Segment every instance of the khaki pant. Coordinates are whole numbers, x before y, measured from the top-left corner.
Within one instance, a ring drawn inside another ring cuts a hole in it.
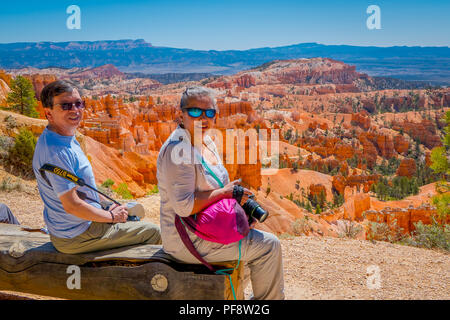
[[[161,244],[160,227],[151,223],[142,221],[110,224],[106,223],[92,222],[90,226],[85,232],[80,235],[70,239],[58,238],[50,235],[51,242],[57,250],[63,253],[74,254],[101,250],[105,250],[119,247],[137,244]]]
[[[282,252],[280,242],[278,238],[270,233],[258,230],[251,229],[248,235],[241,240],[241,262],[245,263],[245,274],[249,276],[252,284],[253,294],[253,298],[257,300],[280,300],[284,299],[284,284],[283,275]],[[194,241],[194,245],[201,256],[208,262],[217,262],[237,260],[239,256],[239,242],[226,245],[212,242],[198,238]],[[177,259],[189,263],[201,263],[186,249],[171,255]]]

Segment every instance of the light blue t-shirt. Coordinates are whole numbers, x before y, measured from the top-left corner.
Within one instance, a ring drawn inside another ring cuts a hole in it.
[[[72,238],[77,236],[87,230],[91,223],[90,221],[79,218],[72,214],[66,212],[59,198],[63,194],[77,186],[76,184],[57,175],[47,171],[46,170],[45,175],[51,184],[51,187],[42,176],[39,170],[46,163],[60,167],[73,173],[84,180],[89,185],[95,187],[96,185],[91,165],[74,136],[62,136],[46,127],[37,142],[33,159],[33,170],[36,177],[39,191],[44,204],[43,216],[49,232],[52,235],[59,238]],[[99,201],[98,194],[87,187],[79,187],[79,190],[84,192],[88,197]],[[102,207],[97,203],[86,200],[90,204],[98,208]]]

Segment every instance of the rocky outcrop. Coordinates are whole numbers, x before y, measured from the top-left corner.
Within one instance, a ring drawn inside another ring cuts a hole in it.
[[[357,193],[357,194],[346,197],[344,205],[344,213],[343,218],[348,220],[355,221],[363,221],[363,212],[370,209],[370,196],[365,193]]]
[[[353,125],[358,126],[365,130],[366,132],[371,126],[371,121],[368,115],[368,113],[363,111],[364,112],[356,113],[352,114],[351,123]]]
[[[340,194],[343,195],[345,194],[345,188],[348,187],[354,189],[358,192],[362,192],[367,193],[370,191],[371,186],[379,180],[380,176],[379,174],[367,175],[363,174],[359,175],[350,175],[345,177],[340,174],[333,176],[332,181],[333,188]]]
[[[6,105],[6,101],[8,94],[10,91],[10,89],[6,82],[2,79],[0,79],[0,105]]]
[[[57,79],[55,75],[47,74],[33,74],[29,75],[24,75],[25,78],[29,79],[32,83],[34,88],[35,94],[36,99],[40,100],[40,94],[43,88],[50,83],[56,81]]]
[[[367,133],[363,132],[358,138],[361,144],[363,149],[363,153],[362,157],[366,160],[368,166],[371,167],[376,163],[378,152],[376,148],[369,138],[368,137]]]
[[[111,64],[107,64],[102,66],[93,68],[80,72],[71,75],[71,79],[74,80],[80,80],[93,79],[100,78],[105,79],[117,76],[123,77],[125,74],[118,70],[115,66]]]
[[[406,158],[401,161],[396,173],[399,176],[412,177],[416,172],[416,163],[414,159],[408,158]]]
[[[397,135],[395,136],[394,137],[394,147],[396,152],[400,154],[406,154],[409,148],[409,143],[407,139],[403,136],[401,135]]]
[[[430,120],[425,119],[418,123],[408,121],[400,122],[394,122],[392,128],[395,130],[399,131],[401,130],[411,136],[415,140],[420,141],[420,143],[424,144],[427,148],[431,149],[438,146],[442,144],[439,136],[436,131],[436,127],[434,123]]]
[[[395,231],[399,232],[402,234],[409,234],[415,230],[415,224],[420,221],[424,224],[431,224],[433,215],[437,218],[436,214],[437,214],[436,208],[428,204],[424,204],[417,207],[411,206],[407,208],[393,208],[387,207],[379,211],[371,210],[366,211],[363,215],[366,220],[371,222],[384,223],[388,224]],[[450,220],[447,216],[447,224]]]
[[[309,186],[309,190],[308,195],[310,199],[316,198],[320,198],[321,196],[325,197],[326,195],[326,187],[320,184],[312,184]]]
[[[10,84],[11,79],[12,79],[11,75],[6,73],[4,70],[0,69],[0,80],[2,80],[6,86],[9,86]]]
[[[97,184],[101,184],[108,179],[112,179],[115,183],[112,188],[117,188],[119,184],[126,183],[129,190],[134,197],[142,197],[146,195],[147,191],[151,189],[156,182],[156,159],[157,153],[154,153],[150,158],[133,152],[126,152],[122,153],[118,150],[114,149],[96,141],[90,137],[80,136],[78,138],[84,152],[90,161],[92,165]]]
[[[370,78],[365,74],[356,72],[356,67],[348,65],[342,62],[326,58],[312,58],[310,59],[282,60],[275,61],[247,71],[240,72],[233,76],[223,76],[209,83],[208,86],[220,89],[231,89],[236,86],[246,88],[257,85],[277,85],[279,84],[310,85],[314,84],[321,85],[314,89],[316,94],[321,94],[341,92],[358,92],[357,81]]]

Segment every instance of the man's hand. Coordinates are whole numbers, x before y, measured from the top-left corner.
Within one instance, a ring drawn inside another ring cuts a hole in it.
[[[121,205],[121,206],[116,205],[116,206],[109,210],[112,214],[113,218],[114,218],[112,222],[117,223],[122,223],[127,221],[128,215],[127,207],[125,205]]]
[[[118,206],[111,209],[112,213],[102,209],[96,207],[82,200],[78,195],[76,191],[78,187],[74,187],[74,188],[68,191],[59,197],[65,211],[68,213],[85,220],[106,223],[111,223],[114,217],[114,222],[126,222],[128,214],[125,206]]]

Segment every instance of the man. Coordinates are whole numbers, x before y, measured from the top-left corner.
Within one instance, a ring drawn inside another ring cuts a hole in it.
[[[84,104],[77,89],[67,82],[63,81],[56,81],[47,85],[41,92],[41,98],[48,124],[37,142],[33,159],[33,170],[37,179],[39,192],[44,203],[44,219],[48,229],[52,243],[58,251],[71,254],[95,251],[142,243],[151,244],[160,244],[161,240],[159,227],[151,223],[139,221],[127,222],[128,213],[126,206],[115,206],[108,211],[102,209],[98,194],[87,187],[79,187],[75,184],[54,174],[38,170],[45,164],[48,163],[72,172],[91,186],[96,186],[92,168],[75,137],[76,131],[83,117]],[[82,191],[87,195],[86,199],[92,199],[97,202],[89,200],[84,201],[78,196],[77,191]]]

